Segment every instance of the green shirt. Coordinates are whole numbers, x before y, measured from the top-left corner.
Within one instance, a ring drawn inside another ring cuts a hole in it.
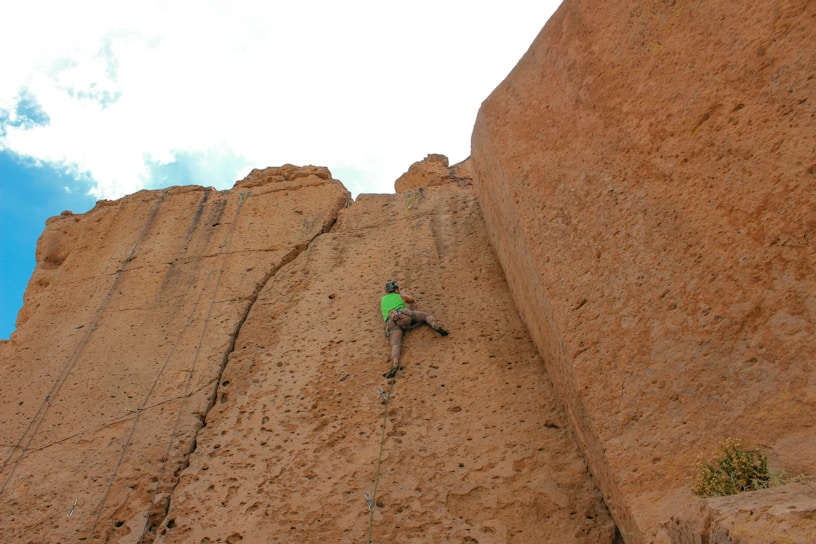
[[[402,297],[399,293],[389,293],[381,298],[381,310],[384,320],[387,321],[389,313],[392,310],[406,307],[405,303]]]

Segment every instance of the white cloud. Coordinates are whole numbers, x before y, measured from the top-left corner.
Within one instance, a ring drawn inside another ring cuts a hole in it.
[[[212,184],[211,175],[239,177],[249,168],[289,163],[325,165],[354,192],[391,192],[394,180],[413,162],[432,152],[447,154],[455,162],[468,156],[470,134],[480,102],[495,88],[524,53],[559,2],[521,1],[459,3],[355,1],[258,2],[254,0],[161,2],[157,0],[134,3],[82,0],[68,3],[53,1],[26,1],[0,12],[8,23],[0,35],[0,49],[16,53],[0,57],[0,111],[13,112],[22,91],[33,97],[50,122],[45,126],[5,126],[0,132],[0,146],[92,177],[95,197],[114,198],[160,182],[155,175],[171,173],[188,182]],[[223,179],[221,186],[230,186],[235,179]],[[356,178],[343,180],[341,171]]]

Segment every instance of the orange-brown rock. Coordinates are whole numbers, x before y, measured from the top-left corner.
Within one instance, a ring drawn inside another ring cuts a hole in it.
[[[223,192],[197,187],[176,187],[161,191],[143,191],[114,202],[104,201],[84,215],[66,214],[50,219],[37,247],[37,267],[30,281],[16,332],[0,349],[0,362],[6,386],[0,399],[2,466],[0,473],[0,533],[4,542],[138,541],[144,530],[161,522],[175,484],[212,402],[228,354],[232,351],[236,335],[259,292],[281,267],[295,258],[316,236],[329,229],[350,198],[341,183],[310,174],[294,181],[281,181]]]
[[[669,521],[700,501],[688,492],[695,459],[729,436],[760,447],[774,466],[792,473],[816,474],[816,334],[816,45],[816,3],[810,1],[658,2],[566,0],[510,75],[481,106],[472,138],[474,181],[489,232],[522,317],[543,356],[589,464],[627,543],[670,541]],[[787,542],[778,524],[762,525],[760,510],[750,515],[754,536],[731,530],[728,542]]]
[[[51,218],[37,248],[37,262],[12,339],[0,344],[0,367],[7,385],[0,399],[0,539],[4,542],[289,542],[638,543],[713,544],[807,542],[816,540],[816,364],[816,147],[816,3],[805,0],[700,3],[566,0],[517,67],[482,105],[472,137],[472,158],[450,168],[444,155],[429,155],[396,181],[396,195],[362,195],[355,203],[327,168],[290,166],[254,171],[229,191],[180,186],[98,203],[89,213]],[[688,491],[695,461],[728,436],[761,448],[774,467],[812,479],[727,498],[696,499]],[[424,326],[407,334],[398,379],[387,384],[388,348],[377,303],[386,279],[395,279],[452,332],[443,339]]]
[[[10,342],[0,347],[0,365],[9,386],[0,400],[2,465],[0,534],[5,542],[348,542],[613,543],[616,530],[576,445],[540,359],[516,311],[495,254],[490,250],[480,208],[471,187],[455,183],[427,188],[415,195],[363,195],[351,205],[347,191],[324,169],[286,167],[253,172],[230,192],[188,187],[141,193],[101,205],[84,215],[64,215],[50,220],[38,246],[38,264],[26,295],[24,316]],[[385,281],[393,278],[418,299],[415,308],[433,312],[452,332],[444,339],[426,327],[407,333],[402,370],[391,386],[382,376],[390,364],[378,302]]]
[[[470,184],[472,180],[472,174],[469,158],[451,167],[448,159],[445,155],[437,154],[429,154],[421,161],[413,163],[406,172],[395,181],[395,190],[399,193],[454,182],[464,185]]]
[[[814,524],[816,517],[816,487],[809,484],[797,483],[760,491],[731,496],[713,498],[706,501],[698,501],[688,505],[686,510],[673,517],[667,529],[673,543],[692,544],[703,542],[710,544],[732,544],[736,542],[768,543],[773,542],[807,543],[814,542],[816,535]]]

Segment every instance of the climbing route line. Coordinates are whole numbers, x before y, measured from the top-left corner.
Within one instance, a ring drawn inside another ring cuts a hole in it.
[[[212,298],[210,300],[206,317],[202,325],[191,367],[188,372],[184,390],[167,446],[159,473],[156,479],[156,485],[149,505],[145,515],[145,522],[138,543],[142,544],[150,528],[150,515],[156,503],[162,479],[164,475],[186,401],[188,397],[196,366],[198,362],[202,344],[210,321],[232,242],[234,231],[239,218],[239,214],[246,200],[252,192],[248,191],[244,193],[239,191],[239,200],[224,246],[221,263],[218,270]],[[215,385],[216,392],[220,377],[220,373]]]
[[[144,413],[148,406],[148,402],[174,354],[179,343],[184,334],[193,320],[194,315],[206,287],[202,287],[191,310],[191,312],[180,332],[157,375],[139,407],[134,409],[125,408],[126,411],[136,415],[132,419],[132,423],[126,440],[122,448],[119,458],[111,476],[104,495],[100,503],[95,520],[89,534],[92,537],[98,523],[119,470],[123,462],[125,455],[134,435],[142,413]],[[206,286],[212,274],[211,270],[202,286]],[[187,390],[183,395],[175,398],[174,400],[182,399],[182,403]]]
[[[151,211],[140,233],[116,274],[115,278],[86,331],[76,348],[63,367],[59,375],[21,436],[0,469],[0,473],[8,466],[17,451],[20,451],[0,489],[0,494],[2,494],[13,476],[20,461],[24,456],[37,433],[50,408],[94,333],[114,293],[117,289],[127,268],[138,248],[152,224],[165,197],[166,192],[162,191]]]
[[[210,279],[215,272],[211,269],[204,281],[189,314],[184,324],[142,402],[136,409],[125,409],[130,413],[135,414],[128,434],[103,496],[98,507],[94,522],[89,532],[89,538],[92,538],[100,520],[112,488],[134,435],[142,413],[148,408],[148,402],[174,354],[181,340],[189,327],[194,321],[194,317]],[[147,529],[151,511],[155,503],[159,485],[164,472],[183,407],[185,399],[190,395],[189,386],[198,356],[203,337],[212,309],[217,294],[220,275],[223,270],[226,257],[223,257],[218,274],[218,278],[209,307],[208,314],[202,326],[202,333],[199,337],[193,366],[188,371],[188,377],[183,394],[172,400],[181,400],[179,411],[175,420],[168,447],[163,459],[161,470],[157,480],[156,489],[151,497],[151,502],[146,515],[146,524],[139,541],[143,541]],[[231,226],[228,232],[224,256],[226,254],[238,214],[245,198],[241,192],[239,203]]]
[[[134,435],[142,413],[148,408],[148,402],[174,354],[179,343],[189,326],[194,320],[195,311],[206,289],[207,283],[212,272],[210,272],[204,282],[185,322],[156,376],[140,405],[136,409],[125,408],[125,412],[136,415],[132,419],[128,435],[125,441],[104,494],[100,502],[95,519],[90,531],[90,536],[92,536],[100,519],[117,474],[124,460],[125,455]],[[199,205],[199,211],[207,198],[206,192]]]
[[[65,436],[43,445],[35,448],[28,448],[27,453],[35,453],[63,443],[88,433],[94,433],[111,426],[131,418],[131,413],[139,413],[146,412],[153,408],[158,407],[173,402],[182,398],[182,396],[174,396],[141,408],[130,409],[126,407],[121,416],[109,419],[103,423],[91,428],[84,429],[67,436]],[[201,387],[191,393],[199,392],[205,388]]]
[[[379,450],[375,475],[373,491],[370,495],[367,491],[365,497],[368,504],[369,513],[368,536],[367,540],[368,544],[372,544],[373,519],[376,506],[376,499],[377,495],[384,443],[385,442],[388,413],[392,393],[397,379],[395,378],[389,380],[389,386],[387,391],[383,393],[382,389],[378,389],[378,393],[384,400],[384,406],[382,428],[382,432],[379,446]]]

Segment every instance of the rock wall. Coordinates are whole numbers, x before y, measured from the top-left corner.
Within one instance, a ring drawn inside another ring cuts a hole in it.
[[[418,189],[446,184],[454,181],[464,185],[470,184],[472,177],[469,159],[450,167],[447,156],[439,154],[429,154],[421,161],[416,162],[410,166],[408,170],[396,180],[394,185],[397,192],[408,192]]]
[[[816,335],[816,3],[808,1],[662,2],[566,0],[510,75],[481,106],[471,142],[474,183],[491,238],[522,317],[543,356],[592,471],[627,542],[714,542],[709,513],[691,520],[682,516],[701,506],[687,491],[697,457],[711,452],[728,436],[761,448],[774,466],[795,474],[816,474]],[[753,525],[755,541],[741,533],[742,521],[732,527],[728,542],[808,541],[814,538],[812,491],[807,530],[788,536],[777,527]],[[762,509],[745,508],[745,518],[756,522]],[[695,527],[688,533],[672,531],[672,524]]]
[[[345,188],[325,168],[284,166],[254,172],[229,192],[186,186],[138,194],[51,219],[38,245],[35,269],[11,341],[0,343],[0,367],[7,385],[0,399],[0,536],[3,542],[309,542],[662,543],[810,542],[816,538],[816,484],[803,482],[728,498],[699,500],[688,492],[696,460],[728,436],[761,448],[776,468],[812,477],[816,471],[816,273],[816,4],[807,0],[712,2],[566,0],[517,67],[483,104],[474,127],[471,160],[450,167],[444,155],[430,155],[396,180],[397,195],[363,195],[353,205]],[[386,279],[395,279],[452,332],[445,339],[422,327],[408,334],[397,380],[387,383],[388,349],[376,303]]]
[[[49,221],[37,247],[37,266],[29,284],[17,328],[10,341],[0,345],[0,362],[6,386],[0,399],[2,468],[0,472],[0,533],[4,542],[35,542],[118,541],[127,533],[135,543],[145,527],[161,522],[172,490],[207,414],[235,336],[259,292],[276,271],[299,254],[314,237],[331,227],[350,195],[325,169],[305,173],[290,167],[255,173],[232,191],[220,192],[199,187],[176,187],[161,191],[143,191],[115,202],[102,202],[83,216],[66,213]]]
[[[3,464],[0,473],[0,534],[3,542],[325,542],[614,543],[616,529],[584,462],[536,350],[517,313],[497,259],[489,246],[481,211],[469,182],[433,183],[397,195],[362,195],[352,205],[347,191],[324,169],[285,167],[254,172],[229,192],[187,187],[139,193],[115,202],[103,202],[83,216],[66,214],[50,220],[38,246],[38,262],[15,334],[0,346],[0,363],[7,386],[0,401]],[[393,278],[418,299],[415,308],[434,312],[452,333],[443,339],[425,326],[407,334],[401,370],[393,384],[381,376],[391,364],[378,305],[385,281]]]

